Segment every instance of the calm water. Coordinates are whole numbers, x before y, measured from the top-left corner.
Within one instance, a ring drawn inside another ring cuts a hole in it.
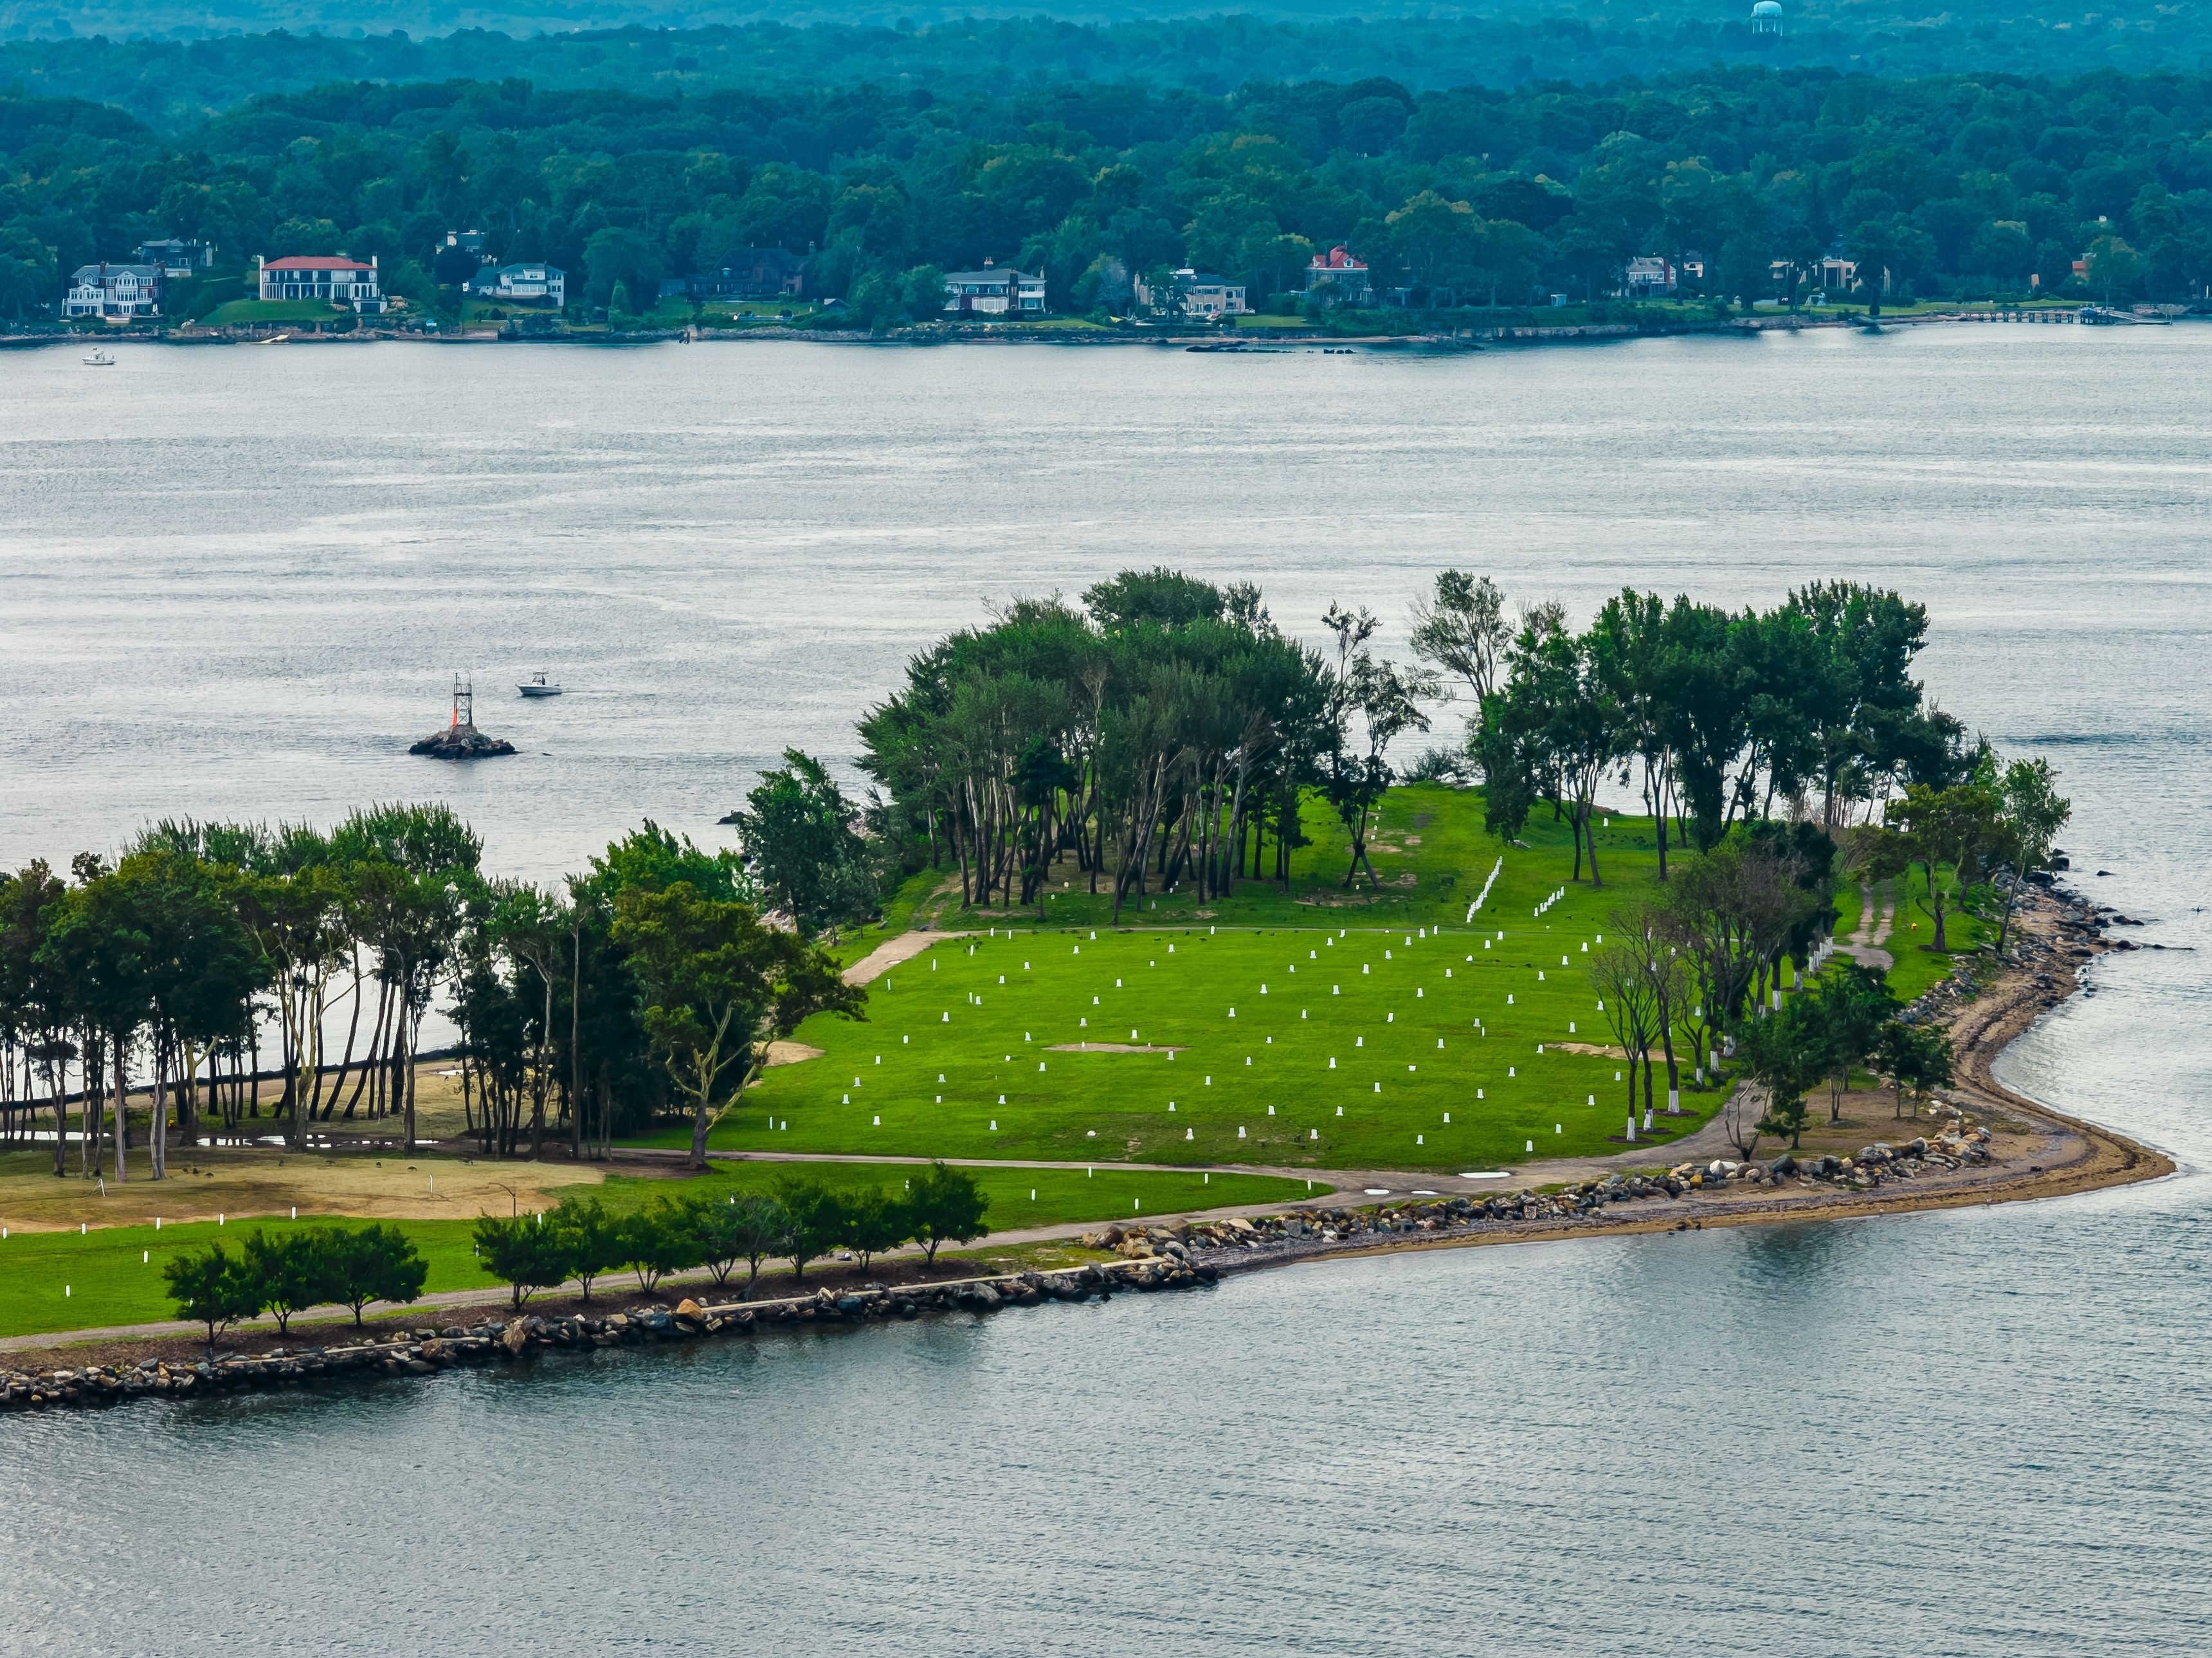
[[[349,1395],[7,1422],[0,1440],[0,1652],[546,1651],[1433,1653],[1534,1643],[1578,1653],[2171,1653],[2212,1643],[2212,1186],[2193,1172],[2212,1148],[2203,809],[2212,443],[2201,415],[2212,329],[1983,329],[1411,359],[994,349],[133,349],[97,374],[65,351],[0,356],[0,860],[106,845],[157,812],[330,817],[359,800],[442,794],[486,829],[493,867],[550,877],[643,813],[701,835],[785,743],[848,754],[850,718],[920,643],[1011,593],[1066,589],[1140,562],[1259,580],[1294,631],[1335,597],[1391,615],[1446,561],[1586,608],[1624,581],[1748,603],[1824,574],[1896,583],[1936,613],[1925,672],[1938,698],[2008,750],[2050,754],[2066,772],[2085,882],[2176,949],[2118,958],[2008,1058],[2017,1084],[2174,1149],[2190,1171],[2159,1186],[2052,1204],[1887,1222],[1486,1251],[1281,1272],[1197,1296],[568,1364]],[[528,752],[461,774],[397,752],[439,719],[453,671],[475,671],[482,722]],[[529,708],[501,691],[542,665],[572,693]]]

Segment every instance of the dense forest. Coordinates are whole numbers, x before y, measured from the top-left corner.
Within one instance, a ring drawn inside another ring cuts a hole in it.
[[[1931,15],[1907,0],[1791,0],[1780,33],[1753,33],[1748,0],[1638,0],[1632,4],[1531,3],[1449,8],[1256,5],[1207,16],[1208,7],[1060,7],[1048,18],[1027,8],[826,7],[837,20],[799,26],[810,12],[757,6],[570,8],[568,16],[441,7],[433,20],[397,5],[316,21],[312,9],[257,7],[270,33],[210,34],[206,13],[164,20],[161,7],[134,7],[127,18],[78,17],[72,38],[9,38],[7,0],[0,0],[0,87],[116,104],[157,127],[183,128],[252,96],[340,81],[530,80],[540,88],[585,87],[664,94],[726,89],[780,91],[871,83],[891,91],[1000,91],[1070,81],[1131,82],[1226,94],[1249,81],[1394,79],[1414,92],[1559,80],[1584,83],[1697,70],[1730,62],[1905,78],[1964,71],[2066,76],[2106,68],[2130,72],[2203,68],[2212,55],[2212,12],[2179,7],[2090,13],[2024,0],[1968,0]],[[605,27],[645,14],[678,27]]]
[[[1079,82],[995,95],[860,88],[690,95],[543,90],[525,81],[338,85],[252,99],[183,135],[165,137],[121,111],[83,101],[0,95],[0,315],[28,319],[52,303],[66,271],[163,234],[211,238],[225,258],[339,252],[380,259],[390,290],[428,297],[432,249],[447,228],[483,228],[499,257],[548,259],[579,274],[585,298],[599,305],[757,245],[816,251],[810,282],[878,320],[935,310],[935,269],[998,258],[1046,272],[1053,308],[1078,313],[1124,306],[1130,276],[1189,261],[1229,273],[1262,296],[1297,291],[1312,252],[1346,241],[1413,305],[1525,303],[1534,290],[1603,295],[1633,255],[1704,253],[1709,291],[1739,299],[1772,293],[1771,263],[1808,273],[1832,247],[1891,276],[1896,294],[2082,292],[2112,300],[2199,296],[2212,270],[2212,76],[2094,75],[2063,83],[1969,75],[1906,82],[1737,67],[1644,82],[1414,94],[1393,82],[1253,83],[1230,95]]]

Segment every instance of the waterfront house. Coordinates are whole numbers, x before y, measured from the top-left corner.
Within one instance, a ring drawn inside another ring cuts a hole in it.
[[[1675,267],[1664,257],[1646,255],[1632,258],[1625,269],[1623,290],[1629,298],[1644,298],[1675,294],[1678,283]]]
[[[94,317],[113,322],[159,316],[163,274],[161,266],[151,264],[111,264],[103,262],[80,266],[72,276],[61,308],[64,317]]]
[[[757,299],[797,297],[803,293],[808,261],[805,257],[777,246],[733,248],[714,270],[690,274],[683,280],[682,293],[694,298]]]
[[[180,279],[212,266],[215,245],[200,240],[170,238],[141,243],[134,256],[138,263],[158,267],[166,278]]]
[[[1187,266],[1172,273],[1182,295],[1181,311],[1186,318],[1205,319],[1249,313],[1246,285],[1215,273],[1200,271]],[[1137,303],[1148,309],[1162,308],[1172,302],[1173,294],[1164,291],[1156,295],[1152,286],[1140,281],[1133,285]]]
[[[988,258],[981,270],[946,272],[945,278],[946,298],[943,309],[948,315],[996,317],[1039,317],[1046,311],[1045,278],[1042,274],[1025,273],[1013,267],[998,267]]]
[[[264,301],[319,300],[348,307],[360,313],[381,313],[386,308],[374,258],[368,264],[336,256],[289,256],[280,259],[259,261],[258,298]]]
[[[1326,288],[1337,303],[1360,305],[1368,303],[1372,294],[1368,264],[1352,257],[1345,246],[1338,245],[1324,254],[1316,254],[1307,267],[1305,288],[1309,295]]]
[[[565,271],[546,264],[528,262],[503,265],[483,264],[466,285],[466,291],[472,297],[504,303],[560,309],[565,307]]]

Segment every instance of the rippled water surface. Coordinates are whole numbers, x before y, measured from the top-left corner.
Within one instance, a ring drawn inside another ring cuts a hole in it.
[[[2171,948],[2104,961],[2081,998],[2007,1055],[2017,1085],[2175,1150],[2183,1175],[2128,1193],[1897,1220],[1471,1251],[1287,1270],[1191,1296],[538,1366],[536,1374],[0,1424],[0,1650],[36,1652],[1437,1653],[1528,1646],[1579,1653],[2164,1654],[2212,1645],[2212,1291],[2208,1195],[2205,761],[2212,440],[2201,414],[2212,330],[1992,327],[1420,358],[750,347],[147,350],[92,376],[66,351],[0,356],[0,860],[106,845],[157,812],[329,817],[359,800],[442,793],[487,830],[491,865],[547,877],[646,812],[701,835],[785,743],[848,753],[850,717],[924,641],[1012,592],[1067,589],[1140,562],[1259,580],[1294,632],[1334,597],[1397,615],[1431,569],[1451,561],[1584,609],[1625,582],[1743,603],[1829,574],[1898,584],[1937,618],[1923,669],[1939,700],[2009,750],[2049,754],[2065,771],[2083,880]],[[453,671],[475,671],[483,722],[526,754],[462,774],[398,752],[440,718]],[[500,691],[542,666],[572,692],[526,708]]]

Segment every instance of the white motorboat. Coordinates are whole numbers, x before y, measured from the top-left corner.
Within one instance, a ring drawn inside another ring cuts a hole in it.
[[[541,671],[532,674],[528,680],[518,685],[519,694],[526,698],[541,698],[562,695],[562,686],[549,682],[547,674]]]
[[[115,366],[117,360],[114,355],[101,347],[95,347],[92,352],[84,356],[82,360],[85,365],[102,367]]]

